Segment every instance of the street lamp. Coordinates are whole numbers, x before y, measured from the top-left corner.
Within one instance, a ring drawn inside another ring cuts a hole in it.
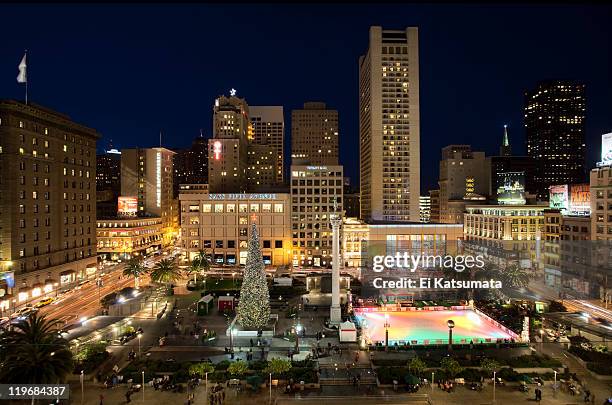
[[[432,392],[434,387],[434,382],[435,372],[432,372],[431,386]]]
[[[297,354],[299,354],[300,350],[299,345],[299,334],[301,333],[302,329],[302,325],[298,323],[295,328],[296,337],[295,352]]]
[[[269,404],[272,404],[272,373],[269,373]]]
[[[145,372],[143,369],[142,374],[142,395],[143,405],[145,402]]]
[[[208,376],[209,372],[205,372],[205,405],[208,405]]]
[[[385,329],[385,351],[388,351],[388,345],[389,341],[388,336],[388,328],[390,327],[389,320],[389,315],[387,314],[385,314],[385,321],[384,325]]]
[[[494,369],[493,374],[493,404],[495,404],[496,400],[496,372]]]
[[[543,349],[543,345],[544,333],[545,333],[543,329],[541,329],[539,330],[540,336],[540,351],[544,350]]]
[[[84,370],[81,370],[80,376],[81,390],[81,404],[85,403],[84,402]]]
[[[232,360],[234,358],[233,341],[233,327],[230,327],[230,352]]]
[[[138,335],[138,341],[139,355],[139,359],[141,356],[141,337],[142,333],[139,332]]]
[[[556,396],[557,384],[557,371],[555,370],[553,370],[554,374],[554,379],[553,392],[553,396]]]
[[[452,351],[452,345],[453,341],[452,330],[455,326],[455,324],[453,320],[448,320],[447,323],[447,325],[449,329],[448,349],[448,351]]]

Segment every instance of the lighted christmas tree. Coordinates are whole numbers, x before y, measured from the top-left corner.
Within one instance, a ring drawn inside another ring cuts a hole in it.
[[[265,272],[265,266],[262,257],[257,230],[256,224],[253,222],[251,234],[248,246],[248,251],[246,265],[244,271],[239,303],[237,310],[238,322],[243,328],[260,330],[267,325],[270,313],[269,294]]]

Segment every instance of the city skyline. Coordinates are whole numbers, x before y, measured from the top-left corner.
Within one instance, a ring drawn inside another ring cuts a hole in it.
[[[570,79],[585,82],[587,103],[586,122],[587,153],[586,168],[592,168],[599,154],[599,136],[609,130],[609,99],[612,94],[609,48],[610,28],[604,24],[612,11],[611,7],[562,7],[520,6],[498,7],[405,5],[392,14],[368,5],[355,6],[346,14],[341,6],[326,6],[324,16],[317,12],[320,6],[302,7],[235,6],[197,5],[136,7],[104,5],[26,9],[18,6],[5,7],[9,29],[20,20],[17,16],[27,11],[29,20],[47,34],[43,37],[27,32],[0,47],[7,60],[0,68],[5,98],[23,99],[23,88],[13,81],[24,47],[29,50],[28,70],[31,101],[68,114],[75,120],[96,128],[103,136],[97,147],[102,150],[111,138],[118,148],[158,146],[159,129],[163,130],[163,145],[172,148],[187,147],[203,128],[205,138],[212,137],[212,109],[215,98],[233,88],[252,105],[283,105],[286,128],[290,128],[290,112],[308,101],[322,101],[339,111],[340,162],[354,185],[358,182],[358,81],[358,59],[368,48],[368,27],[378,24],[386,29],[419,28],[421,111],[421,196],[437,185],[440,148],[453,143],[471,144],[475,149],[494,155],[502,139],[504,124],[508,124],[514,154],[525,154],[525,134],[522,117],[524,93],[544,79]],[[233,27],[223,34],[241,38],[248,34],[252,44],[258,43],[269,52],[249,54],[248,64],[225,63],[227,49],[212,39],[228,23]],[[275,23],[266,28],[249,20],[254,12]],[[83,17],[94,11],[102,17],[92,22]],[[286,130],[285,155],[289,157],[290,133]],[[303,29],[316,20],[317,31]],[[520,26],[511,23],[513,17],[521,18]],[[274,36],[275,29],[284,31],[286,36]],[[132,24],[137,11],[142,20]],[[43,29],[53,20],[53,29]],[[280,66],[269,54],[279,58]],[[564,30],[570,23],[574,30]]]

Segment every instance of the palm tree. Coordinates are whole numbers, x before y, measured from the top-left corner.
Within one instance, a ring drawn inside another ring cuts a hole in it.
[[[188,274],[193,274],[194,278],[194,284],[198,283],[197,282],[197,275],[204,271],[208,271],[210,267],[210,263],[206,254],[203,250],[200,250],[198,254],[192,260],[190,265],[187,270]]]
[[[156,264],[151,272],[151,280],[155,282],[169,284],[174,283],[179,280],[182,276],[181,270],[178,267],[175,261],[171,259],[163,259]]]
[[[58,322],[33,313],[30,317],[16,324],[0,338],[0,381],[7,383],[32,384],[55,384],[65,382],[67,377],[74,369],[73,357],[67,341],[58,334]]]
[[[139,287],[139,280],[140,276],[146,272],[146,269],[143,262],[142,256],[135,256],[128,261],[123,271],[123,275],[130,277],[134,277],[134,284],[136,289],[140,288]]]
[[[517,264],[511,264],[504,269],[501,273],[501,277],[504,285],[509,288],[521,288],[525,287],[529,284],[530,278],[529,274],[522,268]]]

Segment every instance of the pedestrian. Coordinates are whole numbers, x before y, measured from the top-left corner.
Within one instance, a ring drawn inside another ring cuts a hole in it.
[[[126,399],[126,403],[130,403],[131,401],[131,391],[127,391],[125,395]]]
[[[101,394],[99,395],[100,401],[100,405],[104,405],[103,404],[104,397],[103,394]]]
[[[250,342],[250,347],[253,347],[254,345],[253,339],[251,337]]]

